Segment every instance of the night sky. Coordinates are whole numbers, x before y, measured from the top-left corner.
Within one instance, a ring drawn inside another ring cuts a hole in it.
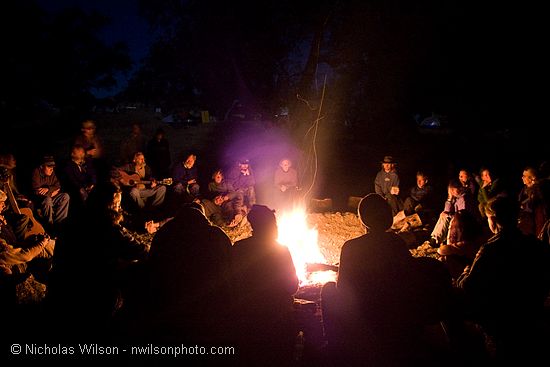
[[[131,71],[128,75],[118,75],[119,86],[114,90],[98,90],[93,92],[98,98],[114,95],[126,87],[127,82],[133,72],[139,68],[142,59],[147,56],[150,46],[154,39],[154,35],[144,18],[138,14],[138,0],[123,0],[119,1],[99,0],[95,1],[79,0],[37,0],[38,5],[53,15],[67,8],[77,7],[87,12],[96,11],[110,18],[111,22],[101,30],[100,37],[108,44],[113,44],[121,41],[126,43],[128,50],[133,62],[133,67]]]

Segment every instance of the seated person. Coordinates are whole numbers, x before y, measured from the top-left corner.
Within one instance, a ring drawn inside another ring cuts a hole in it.
[[[445,242],[448,236],[449,225],[453,216],[460,211],[466,210],[476,218],[477,211],[475,208],[475,200],[471,195],[469,190],[465,189],[458,180],[451,180],[448,186],[448,197],[445,203],[444,210],[440,215],[438,220],[431,234],[431,237],[429,241],[432,247],[438,247]]]
[[[375,192],[386,199],[392,210],[392,215],[395,217],[403,208],[403,204],[399,196],[399,183],[400,183],[396,168],[396,164],[392,156],[385,156],[382,162],[381,161],[382,169],[377,174],[374,182]]]
[[[250,163],[248,159],[241,159],[238,163],[236,167],[230,172],[229,181],[233,187],[235,191],[239,192],[243,197],[245,208],[249,211],[252,206],[256,203],[255,184],[256,184],[254,172],[250,166]]]
[[[6,191],[3,185],[9,184],[12,191],[16,199],[17,203],[19,207],[34,209],[34,205],[30,199],[21,193],[17,185],[16,172],[17,163],[16,159],[14,155],[10,153],[0,154],[0,189]]]
[[[471,194],[475,196],[476,195],[477,185],[475,181],[472,177],[469,171],[463,168],[464,169],[460,169],[458,178],[463,187],[471,192]]]
[[[204,214],[212,224],[221,227],[234,227],[243,219],[243,215],[239,213],[235,214],[231,204],[227,195],[218,195],[211,199],[202,199],[200,203],[204,210]]]
[[[281,246],[276,240],[278,236],[277,224],[274,212],[264,205],[254,205],[247,216],[253,231],[252,236],[236,242],[232,248],[232,284],[235,291],[235,306],[238,313],[236,320],[239,341],[243,352],[243,357],[251,362],[272,364],[276,360],[278,365],[289,365],[291,362],[286,352],[291,348],[295,334],[292,319],[293,294],[297,291],[299,285],[295,267],[290,252],[286,246]]]
[[[36,236],[33,241],[29,246],[24,248],[20,247],[15,247],[0,237],[0,275],[5,275],[24,274],[28,272],[36,274],[37,280],[42,280],[49,270],[53,256],[55,242],[46,235],[42,236]],[[41,260],[43,264],[37,265]]]
[[[453,279],[457,279],[464,267],[472,263],[481,244],[481,226],[471,213],[465,210],[462,210],[454,214],[450,222],[446,244],[441,244],[437,251],[443,258],[443,260],[446,264]]]
[[[482,218],[486,218],[486,207],[489,201],[493,198],[504,195],[504,193],[498,179],[490,169],[486,167],[482,167],[480,171],[480,176],[476,177],[479,187],[477,198],[479,206],[479,212]]]
[[[541,231],[545,223],[548,218],[548,214],[544,208],[543,198],[537,178],[537,171],[531,167],[526,167],[523,172],[522,180],[524,185],[518,196],[518,200],[520,207],[518,219],[518,226],[524,235],[532,235],[537,236]]]
[[[183,198],[185,202],[191,202],[199,196],[200,191],[200,187],[198,183],[198,171],[196,165],[195,165],[197,157],[195,154],[190,153],[185,155],[185,159],[174,167],[172,177],[174,184],[173,190],[176,195]]]
[[[298,173],[292,166],[292,162],[287,158],[281,160],[274,174],[274,202],[278,210],[279,209],[291,209],[298,186]]]
[[[93,159],[100,159],[103,155],[103,145],[100,139],[96,133],[96,126],[95,121],[91,120],[86,120],[82,122],[81,134],[75,138],[74,145],[79,145],[83,147],[85,151],[87,157]]]
[[[426,214],[432,209],[433,191],[426,174],[420,171],[416,175],[416,186],[412,187],[410,190],[409,196],[404,200],[404,211],[407,216],[415,213],[422,214],[421,219],[425,220]]]
[[[47,265],[40,267],[40,270],[49,271],[56,242],[44,233],[26,238],[17,235],[16,231],[12,228],[4,214],[6,207],[5,203],[7,199],[7,195],[0,189],[0,275],[24,274],[28,271],[39,270],[34,265],[41,262],[37,259],[42,259],[42,265]],[[41,276],[46,274],[39,274]]]
[[[545,318],[544,305],[550,289],[550,247],[531,236],[524,236],[517,227],[518,202],[510,197],[495,197],[485,206],[488,225],[494,236],[482,245],[472,264],[466,267],[457,282],[457,287],[463,291],[466,303],[464,309],[472,312],[468,316],[482,327],[484,331],[494,344],[496,351],[497,365],[504,365],[511,360],[524,362],[528,365],[533,365],[544,356],[547,347],[542,326]]]
[[[230,213],[230,217],[240,214],[241,215],[246,215],[246,209],[244,208],[243,195],[241,192],[235,191],[231,183],[225,180],[223,172],[220,170],[216,170],[212,176],[212,180],[209,184],[207,198],[213,199],[220,194],[223,198],[223,202],[222,207],[225,212]]]
[[[81,205],[85,203],[88,197],[89,193],[95,185],[97,180],[94,168],[90,159],[85,157],[85,151],[83,147],[78,145],[74,145],[71,151],[71,160],[65,168],[65,173],[67,180],[67,187],[72,197],[76,200],[80,200]]]
[[[351,360],[340,361],[344,364],[362,362],[358,365],[377,365],[405,366],[410,365],[409,354],[415,351],[414,345],[423,324],[435,321],[443,315],[435,312],[445,301],[439,296],[445,294],[444,289],[450,290],[450,279],[446,278],[444,266],[437,260],[428,258],[420,259],[413,258],[404,241],[396,234],[388,231],[392,224],[391,209],[383,197],[377,194],[369,194],[361,200],[358,209],[359,218],[368,233],[348,241],[342,246],[337,282],[328,282],[322,289],[321,296],[323,319],[329,344],[334,347],[336,352]]]
[[[145,158],[142,152],[138,152],[134,156],[133,162],[125,165],[120,169],[130,177],[136,177],[138,182],[128,182],[131,184],[135,184],[135,186],[131,188],[129,194],[133,201],[137,204],[138,208],[143,209],[147,204],[152,208],[156,208],[163,204],[166,192],[166,187],[162,185],[157,184],[156,180],[152,177],[151,169],[146,165]]]
[[[70,198],[68,194],[61,191],[61,185],[54,171],[55,166],[55,162],[52,156],[46,156],[40,166],[34,169],[32,176],[32,188],[34,192],[36,205],[41,211],[41,215],[48,225],[59,224],[65,221],[68,215]]]

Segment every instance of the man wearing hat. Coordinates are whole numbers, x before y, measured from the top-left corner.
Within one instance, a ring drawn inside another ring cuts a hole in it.
[[[69,206],[69,195],[61,191],[61,187],[58,179],[54,171],[55,163],[53,156],[45,156],[41,165],[34,169],[32,176],[32,188],[34,193],[37,206],[41,211],[41,215],[49,225],[59,224],[65,220],[68,214]]]
[[[403,209],[403,204],[398,195],[399,193],[399,178],[395,166],[396,164],[392,156],[385,156],[381,163],[382,168],[377,174],[374,182],[375,192],[386,199],[392,210],[392,215],[394,216]]]

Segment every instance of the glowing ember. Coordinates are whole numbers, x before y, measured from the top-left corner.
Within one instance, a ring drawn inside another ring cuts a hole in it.
[[[278,242],[288,247],[292,257],[301,286],[318,283],[324,284],[330,281],[335,281],[337,274],[333,271],[317,271],[308,274],[306,268],[308,264],[320,264],[327,263],[319,248],[318,243],[318,233],[316,229],[309,228],[306,218],[307,217],[305,209],[301,208],[297,208],[290,212],[283,212],[277,217],[279,235]]]

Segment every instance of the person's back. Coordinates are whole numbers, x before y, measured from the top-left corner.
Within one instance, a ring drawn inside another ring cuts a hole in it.
[[[486,211],[490,228],[495,234],[479,251],[471,267],[465,269],[458,282],[458,286],[463,290],[472,309],[474,317],[497,342],[497,355],[532,355],[541,351],[536,349],[540,336],[543,306],[550,288],[550,248],[533,237],[523,235],[516,226],[517,209],[515,201],[509,198],[502,197],[489,201]]]
[[[229,274],[231,243],[229,239],[220,228],[210,225],[202,212],[194,206],[184,206],[169,223],[162,227],[156,235],[151,246],[149,261],[150,274],[148,288],[146,292],[147,300],[150,304],[148,319],[151,334],[148,340],[154,339],[158,341],[210,341],[217,340],[225,330],[222,325],[227,319],[229,296]]]
[[[368,194],[359,204],[359,212],[362,223],[368,230],[367,234],[346,242],[342,249],[336,286],[325,285],[322,292],[323,308],[323,316],[330,343],[338,345],[337,353],[350,353],[345,362],[357,362],[387,365],[405,363],[421,326],[424,322],[424,314],[420,312],[426,302],[425,298],[432,302],[432,295],[427,293],[428,288],[421,287],[422,271],[423,266],[417,263],[408,250],[406,244],[396,234],[385,231],[392,225],[391,209],[383,198],[376,194]]]
[[[236,329],[239,330],[236,336],[240,343],[243,352],[244,358],[257,363],[278,361],[283,365],[288,364],[294,330],[291,317],[293,299],[292,295],[297,291],[298,281],[295,268],[288,248],[276,242],[277,234],[276,220],[273,212],[267,207],[260,205],[254,205],[248,215],[248,219],[253,229],[253,236],[236,242],[232,249],[232,281],[235,294]]]

